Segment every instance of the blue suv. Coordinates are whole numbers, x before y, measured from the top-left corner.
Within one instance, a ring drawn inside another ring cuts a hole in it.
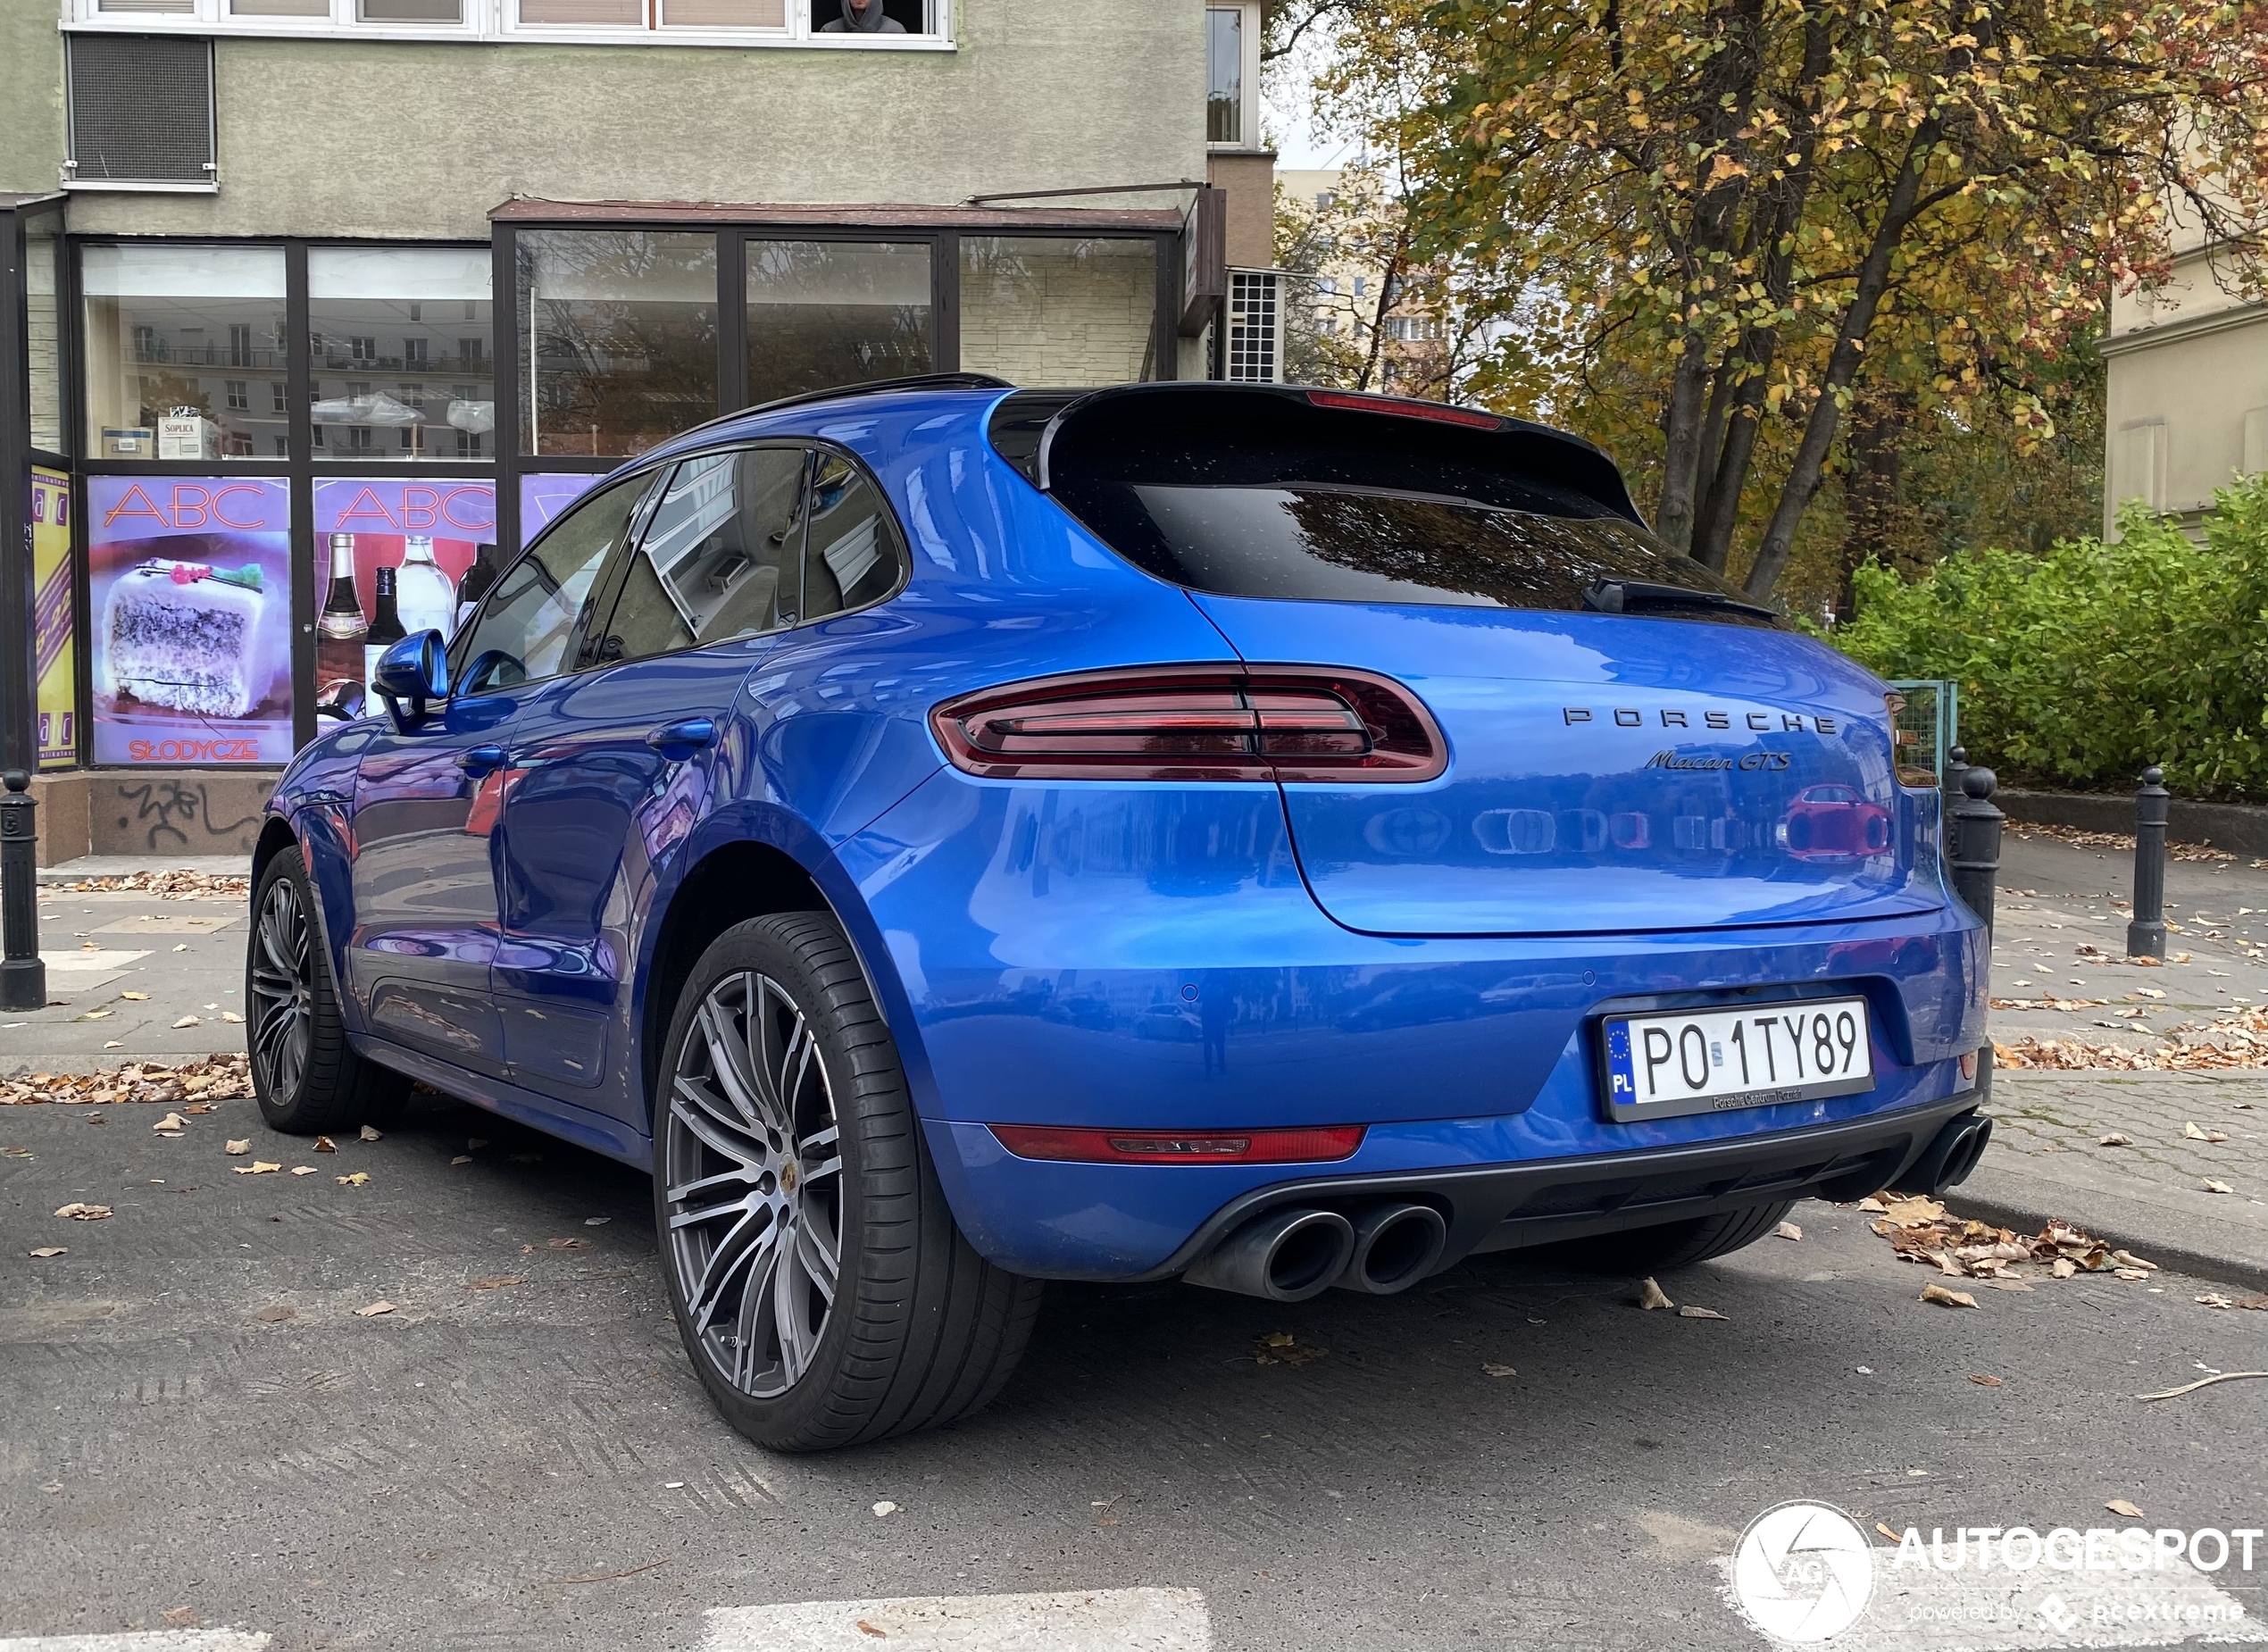
[[[1547,1244],[1588,1264],[1652,1272],[1722,1254],[1770,1231],[1791,1201],[1957,1181],[1980,1151],[1985,932],[1942,881],[1935,776],[1905,764],[1883,684],[1649,536],[1613,462],[1578,438],[1495,414],[1367,394],[1207,383],[1040,392],[957,374],[776,403],[691,431],[608,477],[524,550],[457,630],[398,643],[374,675],[384,712],[334,729],[299,755],[278,786],[257,850],[248,979],[254,1076],[267,1121],[288,1132],[348,1127],[399,1103],[413,1079],[650,1172],[671,1307],[705,1387],[732,1425],[770,1447],[820,1449],[952,1420],[987,1402],[1019,1358],[1047,1279],[1187,1281],[1270,1298],[1397,1290],[1473,1253]]]

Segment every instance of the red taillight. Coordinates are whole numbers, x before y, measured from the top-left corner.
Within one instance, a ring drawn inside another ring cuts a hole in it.
[[[1103,1163],[1177,1164],[1216,1163],[1238,1164],[1337,1161],[1350,1157],[1360,1147],[1367,1127],[1355,1126],[1203,1131],[1140,1131],[1088,1128],[994,1124],[990,1131],[1012,1154],[1026,1159]]]
[[[1476,410],[1374,394],[1310,390],[1306,394],[1311,405],[1341,410],[1365,412],[1432,421],[1490,430],[1500,429],[1505,421],[1500,416]]]
[[[1405,782],[1435,779],[1446,767],[1446,744],[1430,714],[1408,690],[1381,676],[1315,667],[1155,666],[1055,678],[980,691],[937,706],[931,723],[950,761],[966,772],[994,779]]]

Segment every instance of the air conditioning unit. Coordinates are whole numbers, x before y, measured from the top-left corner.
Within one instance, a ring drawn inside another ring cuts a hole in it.
[[[1225,314],[1225,336],[1222,359],[1222,378],[1233,382],[1278,382],[1282,378],[1282,275],[1273,271],[1230,270]]]

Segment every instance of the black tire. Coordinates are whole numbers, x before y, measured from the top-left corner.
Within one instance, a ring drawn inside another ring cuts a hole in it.
[[[674,1007],[660,1067],[655,1116],[655,1201],[671,1307],[697,1374],[720,1414],[754,1442],[782,1451],[825,1450],[946,1423],[989,1402],[1019,1362],[1038,1313],[1043,1285],[988,1264],[958,1231],[930,1160],[895,1047],[845,934],[830,914],[788,913],[749,921],[724,932],[700,958]]]
[[[401,1111],[413,1080],[357,1055],[347,1044],[336,989],[300,850],[296,845],[277,852],[265,865],[253,897],[246,976],[246,1035],[255,1097],[267,1125],[287,1134],[311,1135],[386,1122]]]
[[[1793,1207],[1792,1200],[1746,1207],[1713,1216],[1634,1229],[1552,1247],[1558,1257],[1589,1271],[1645,1276],[1672,1272],[1728,1255],[1771,1234]]]

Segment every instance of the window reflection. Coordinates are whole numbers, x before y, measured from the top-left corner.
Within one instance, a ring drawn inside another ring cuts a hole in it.
[[[541,455],[628,456],[715,415],[717,409],[717,277],[714,239],[710,235],[629,230],[534,230],[518,237],[518,286],[529,379],[520,435],[523,452]]]
[[[495,407],[491,353],[490,254],[486,247],[316,248],[309,253],[310,326],[313,388],[313,445],[318,456],[479,460],[494,456]]]
[[[273,389],[286,381],[284,255],[281,248],[140,245],[86,247],[82,258],[88,420],[87,451],[91,457],[192,459],[276,457],[284,452],[287,425]],[[231,380],[242,386],[242,406],[232,406]]]
[[[753,405],[820,388],[930,371],[933,366],[930,249],[923,245],[755,239],[746,246],[747,283],[748,398]]]

